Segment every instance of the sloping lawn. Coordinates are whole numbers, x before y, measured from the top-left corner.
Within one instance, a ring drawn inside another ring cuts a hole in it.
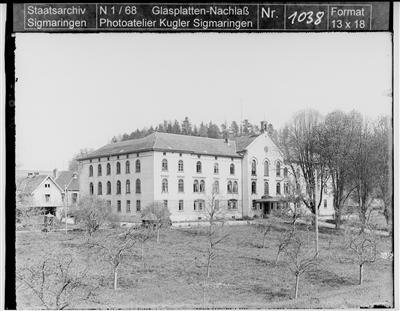
[[[17,235],[17,272],[48,253],[57,254],[73,254],[75,262],[83,268],[89,267],[85,278],[97,286],[95,299],[91,301],[81,301],[67,307],[78,309],[142,309],[243,308],[349,308],[366,307],[378,303],[393,305],[393,263],[392,259],[381,260],[365,268],[364,285],[358,285],[359,270],[357,264],[341,263],[344,241],[343,235],[332,229],[320,231],[320,267],[312,269],[301,276],[298,299],[293,299],[295,278],[289,269],[291,265],[288,257],[281,253],[278,265],[275,265],[279,237],[290,226],[286,224],[281,223],[274,226],[267,236],[266,248],[262,248],[262,233],[255,225],[220,227],[221,235],[229,234],[218,246],[215,251],[217,257],[212,261],[210,279],[206,278],[206,261],[207,243],[206,228],[162,228],[158,244],[154,238],[144,244],[144,259],[140,259],[141,249],[139,244],[135,245],[132,252],[128,254],[119,269],[117,290],[113,290],[113,275],[112,270],[98,250],[85,245],[87,238],[84,232],[63,233],[59,232],[45,233],[21,233]],[[43,308],[38,298],[30,291],[19,287],[17,291],[17,305],[19,309],[34,309]],[[392,237],[379,237],[379,252],[392,252]],[[97,238],[118,234],[121,230],[112,229],[96,232]],[[310,237],[309,244],[310,249],[314,248],[313,233],[300,226],[298,230]]]

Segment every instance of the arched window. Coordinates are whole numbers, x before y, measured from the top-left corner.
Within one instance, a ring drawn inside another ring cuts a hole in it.
[[[109,180],[107,183],[107,194],[111,194],[111,183]]]
[[[162,171],[168,171],[168,163],[167,159],[163,159],[162,162]]]
[[[102,174],[102,168],[101,164],[98,164],[98,176],[101,176]]]
[[[232,186],[233,193],[238,193],[238,185],[237,181],[234,181],[233,184],[233,188]]]
[[[235,174],[235,168],[234,164],[231,164],[230,167],[230,174],[233,174],[231,175]]]
[[[284,171],[284,177],[288,177],[288,170],[285,166]]]
[[[284,194],[288,194],[289,192],[289,184],[288,183],[284,183]]]
[[[238,205],[237,204],[237,200],[233,199],[232,199],[228,201],[228,209],[236,210]]]
[[[251,186],[251,190],[252,194],[256,194],[257,193],[256,188],[256,181],[252,181]]]
[[[264,176],[269,176],[269,165],[268,161],[265,161],[264,164]]]
[[[276,184],[276,194],[281,194],[281,186],[279,182]]]
[[[121,172],[121,167],[120,162],[117,162],[116,167],[116,174],[120,174]]]
[[[205,192],[205,184],[204,180],[201,180],[200,183],[200,192],[203,193]]]
[[[281,176],[280,170],[282,169],[280,167],[281,165],[279,161],[276,163],[276,176],[279,177]]]
[[[141,193],[141,183],[140,179],[137,179],[136,182],[136,193]]]
[[[126,161],[126,173],[130,173],[130,162],[128,161]]]
[[[98,195],[102,195],[102,184],[100,181],[98,184]]]
[[[121,183],[118,179],[117,184],[117,189],[116,193],[119,194],[121,193]]]
[[[183,172],[184,170],[184,165],[183,160],[179,160],[178,163],[178,170],[179,172]]]
[[[214,174],[219,174],[219,167],[218,163],[215,163],[214,166]]]
[[[214,194],[220,193],[219,192],[219,181],[217,180],[215,180],[213,184],[213,190]]]
[[[193,192],[199,192],[199,184],[198,180],[194,180],[193,187]]]
[[[93,176],[93,167],[94,166],[90,165],[89,170],[89,176]]]
[[[111,173],[111,167],[110,163],[107,163],[107,175],[110,175]]]
[[[202,171],[202,165],[200,161],[199,160],[196,164],[196,171],[197,173],[201,173]]]
[[[127,180],[126,183],[126,193],[130,193],[131,192],[130,189],[130,180]]]
[[[253,159],[251,163],[251,173],[252,175],[256,175],[256,161]]]
[[[178,192],[184,192],[184,183],[183,179],[179,179],[178,182]]]
[[[268,182],[264,182],[264,194],[267,195],[269,194],[269,183]]]
[[[167,179],[163,179],[162,182],[162,192],[168,192],[168,181]]]
[[[94,192],[93,187],[93,183],[90,183],[90,187],[89,191],[90,195],[93,195]]]
[[[227,191],[228,193],[232,193],[232,181],[228,181],[227,187]]]
[[[136,173],[139,173],[141,170],[141,164],[140,160],[136,160],[135,169]]]

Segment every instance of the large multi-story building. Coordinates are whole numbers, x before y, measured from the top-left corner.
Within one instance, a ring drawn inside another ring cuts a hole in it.
[[[136,220],[140,219],[140,211],[148,204],[155,201],[161,202],[169,207],[172,221],[196,220],[201,219],[206,206],[214,195],[219,205],[224,205],[229,217],[239,218],[270,213],[271,209],[278,208],[284,197],[288,194],[291,183],[288,168],[284,164],[281,152],[265,131],[258,135],[225,139],[215,139],[156,132],[144,138],[109,144],[79,159],[81,167],[80,180],[80,190],[81,196],[89,194],[97,195],[105,199],[122,218]],[[333,215],[332,201],[327,193],[320,214]]]

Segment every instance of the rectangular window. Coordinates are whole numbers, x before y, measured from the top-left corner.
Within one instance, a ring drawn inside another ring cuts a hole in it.
[[[50,201],[50,194],[45,194],[45,202],[49,203]]]
[[[126,207],[126,211],[129,212],[131,211],[130,204],[130,200],[127,200]]]
[[[111,207],[111,201],[109,200],[107,200],[107,206],[110,207]]]
[[[324,199],[324,208],[327,208],[327,201],[328,200]]]
[[[121,212],[121,202],[119,199],[117,202],[117,212]]]
[[[168,200],[163,200],[163,204],[165,208],[168,208]]]
[[[142,201],[138,200],[136,202],[136,211],[139,212],[141,211],[141,202]]]
[[[179,200],[179,208],[178,206],[179,211],[183,211],[184,209],[184,201],[183,200]]]

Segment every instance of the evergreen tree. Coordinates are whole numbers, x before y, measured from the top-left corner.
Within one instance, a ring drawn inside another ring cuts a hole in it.
[[[192,126],[190,122],[188,117],[185,117],[184,121],[182,121],[181,130],[182,134],[185,135],[192,135]]]
[[[229,133],[228,130],[229,132],[228,126],[226,120],[225,121],[222,125],[221,123],[221,135],[223,139],[225,139],[229,137]]]
[[[207,137],[212,138],[220,138],[221,136],[220,130],[216,124],[214,124],[210,121],[207,132]]]
[[[177,120],[175,119],[174,123],[172,127],[172,133],[177,134],[181,134],[181,128]]]
[[[208,129],[208,128],[202,121],[199,128],[199,136],[203,137],[207,137]]]
[[[130,136],[126,133],[124,133],[122,137],[121,141],[125,141],[130,139]]]
[[[231,123],[230,130],[234,136],[234,137],[238,137],[240,135],[239,131],[239,127],[236,121],[234,121]]]

